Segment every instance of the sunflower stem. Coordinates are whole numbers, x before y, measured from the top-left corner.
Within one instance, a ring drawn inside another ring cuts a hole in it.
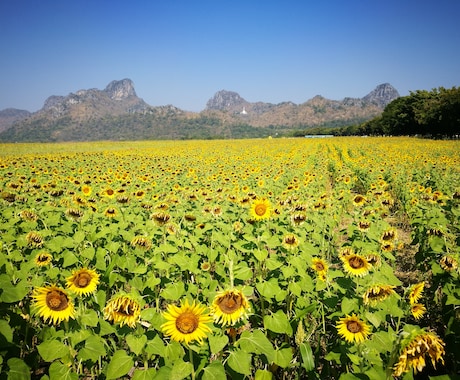
[[[234,281],[233,264],[233,260],[230,259],[229,262],[229,275],[230,285],[230,289],[233,289],[234,287]]]
[[[193,380],[195,380],[195,371],[193,361],[193,352],[191,348],[189,346],[189,360],[192,365],[192,369],[191,378]]]

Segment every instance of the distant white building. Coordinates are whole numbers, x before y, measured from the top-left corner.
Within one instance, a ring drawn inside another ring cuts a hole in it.
[[[240,114],[245,115],[247,114],[247,110],[246,112],[245,107],[243,107],[243,109]]]

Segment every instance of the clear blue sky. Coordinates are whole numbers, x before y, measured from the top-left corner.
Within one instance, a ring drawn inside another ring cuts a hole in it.
[[[255,0],[161,0],[0,0],[0,110],[9,107],[37,111],[49,95],[66,95],[81,89],[95,88],[102,89],[111,81],[126,78],[133,79],[137,95],[153,106],[172,104],[185,110],[198,111],[204,109],[208,99],[221,89],[237,91],[245,100],[278,103],[283,101],[304,102],[316,95],[338,100],[347,96],[363,97],[380,83],[389,82],[404,96],[417,89],[429,90],[442,86],[448,88],[460,85],[460,0],[331,0],[327,1]]]

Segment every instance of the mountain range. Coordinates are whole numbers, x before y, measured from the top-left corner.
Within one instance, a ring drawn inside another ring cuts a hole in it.
[[[327,99],[319,95],[301,104],[286,102],[276,104],[261,102],[248,102],[236,92],[224,90],[219,91],[207,102],[204,110],[200,112],[187,112],[172,105],[162,106],[151,106],[137,96],[133,83],[129,78],[110,82],[104,90],[94,89],[80,90],[65,96],[50,96],[39,111],[32,113],[24,110],[6,109],[0,112],[0,141],[8,142],[25,141],[76,141],[138,139],[234,138],[259,137],[275,134],[285,135],[295,130],[302,130],[320,126],[341,126],[360,123],[381,114],[385,106],[400,95],[389,83],[378,85],[373,91],[361,98],[347,97],[340,101]]]

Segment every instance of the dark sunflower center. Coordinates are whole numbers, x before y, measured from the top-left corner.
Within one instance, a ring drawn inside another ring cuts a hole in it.
[[[359,269],[364,267],[364,262],[361,258],[357,257],[351,257],[349,261],[349,265],[354,269]]]
[[[357,333],[361,331],[361,324],[356,321],[351,321],[347,322],[347,330],[352,333]]]
[[[91,281],[91,277],[90,274],[86,273],[79,273],[75,278],[73,282],[76,287],[80,288],[84,288],[88,286]]]
[[[323,264],[324,263],[319,262],[318,261],[315,265],[316,270],[319,271],[323,271],[325,268]]]
[[[66,309],[68,305],[68,299],[66,295],[62,292],[58,290],[51,290],[46,296],[46,302],[48,307],[54,311],[61,311]]]
[[[46,262],[48,260],[48,256],[44,255],[40,255],[38,258],[38,261],[41,262]]]
[[[292,245],[296,243],[296,238],[293,236],[289,236],[285,237],[285,243],[289,245]]]
[[[120,307],[117,311],[118,313],[128,317],[134,315],[134,309],[133,305],[129,304],[131,305],[129,305],[125,307]]]
[[[219,300],[218,305],[221,311],[226,314],[231,314],[240,308],[242,304],[242,299],[241,295],[237,294],[228,294],[223,297]]]
[[[257,204],[255,207],[255,214],[259,216],[263,216],[266,212],[267,209],[265,205],[263,204]]]
[[[184,334],[188,334],[192,333],[198,328],[199,320],[197,316],[191,312],[183,312],[176,320],[176,327],[180,332]]]

